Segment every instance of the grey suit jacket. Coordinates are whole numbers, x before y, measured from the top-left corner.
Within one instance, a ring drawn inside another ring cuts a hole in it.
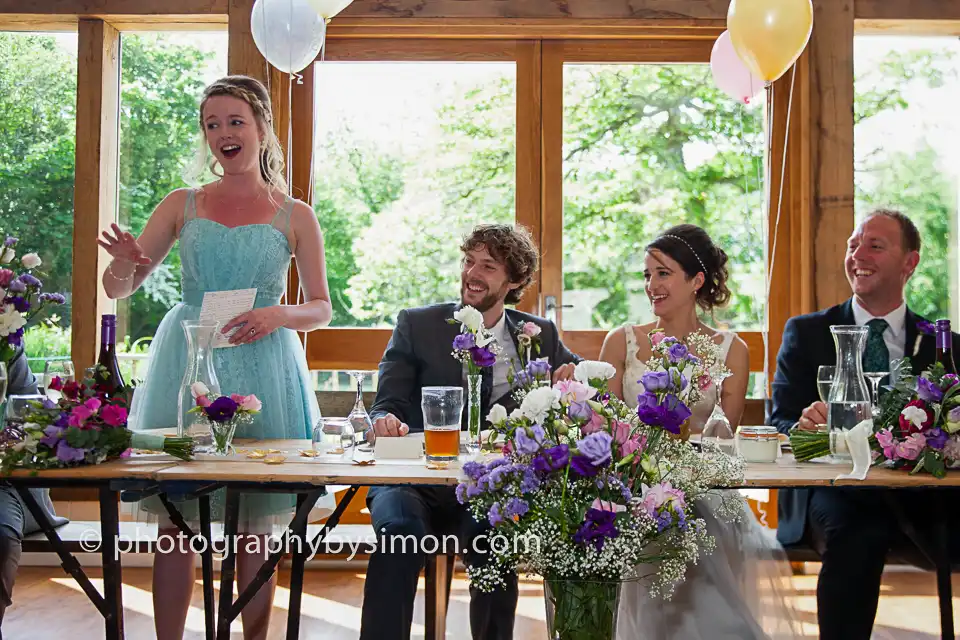
[[[36,394],[38,390],[36,379],[29,367],[22,347],[8,364],[8,383],[7,396]],[[30,489],[30,492],[40,507],[54,526],[59,526],[68,522],[67,518],[57,517],[47,489]],[[2,484],[0,489],[14,494],[21,505],[23,512],[23,529],[22,534],[26,535],[40,530],[39,526],[14,489],[8,485]],[[6,514],[0,514],[0,518],[4,518]]]
[[[409,426],[411,432],[423,431],[423,420],[420,406],[421,389],[426,386],[460,386],[464,385],[462,364],[452,356],[452,342],[460,330],[459,323],[448,324],[459,304],[446,303],[400,311],[395,328],[380,363],[377,395],[370,416],[376,418],[391,413]],[[552,321],[508,308],[505,312],[509,333],[515,338],[524,322],[533,322],[541,328],[539,357],[546,357],[554,369],[563,364],[580,362],[581,358],[568,350],[560,340],[557,328]],[[509,412],[516,405],[509,393],[490,402],[503,404]]]

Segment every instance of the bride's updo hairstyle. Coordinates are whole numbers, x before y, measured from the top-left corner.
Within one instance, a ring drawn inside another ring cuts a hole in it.
[[[688,280],[693,278],[699,273],[704,273],[704,285],[696,292],[696,304],[705,311],[710,313],[714,308],[725,305],[731,299],[731,293],[727,285],[729,274],[727,267],[728,258],[725,252],[715,244],[705,230],[698,226],[690,224],[682,224],[667,229],[645,248],[647,252],[656,249],[676,261],[682,268]]]

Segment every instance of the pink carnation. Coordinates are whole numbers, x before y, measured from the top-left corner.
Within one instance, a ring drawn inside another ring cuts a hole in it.
[[[896,445],[896,454],[901,458],[909,460],[915,460],[919,457],[926,445],[926,436],[921,433],[916,433],[909,436]]]
[[[0,269],[0,287],[6,288],[14,278],[14,273],[9,269]]]

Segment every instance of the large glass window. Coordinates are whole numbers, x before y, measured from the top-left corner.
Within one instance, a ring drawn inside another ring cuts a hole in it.
[[[709,322],[741,330],[761,328],[764,310],[764,219],[762,183],[763,159],[763,99],[746,108],[735,103],[717,89],[705,64],[564,64],[563,165],[563,330],[610,329],[626,322],[641,323],[654,319],[644,291],[644,247],[660,232],[674,224],[691,223],[704,227],[728,255],[733,299]]]
[[[25,348],[33,370],[42,373],[45,359],[70,357],[70,299],[72,267],[77,45],[76,34],[43,34],[0,32],[0,230],[19,238],[18,257],[30,252],[38,252],[43,262],[41,269],[45,291],[65,293],[67,304],[52,308],[26,330]]]
[[[460,237],[479,222],[509,222],[515,219],[516,99],[516,65],[512,62],[327,62],[316,64],[316,141],[314,206],[325,237],[327,267],[336,327],[382,327],[392,325],[400,309],[459,298]]]
[[[956,37],[864,36],[855,38],[855,150],[856,204],[858,218],[877,207],[896,208],[909,215],[919,228],[922,240],[921,262],[907,289],[907,302],[913,311],[931,319],[948,318],[960,323],[960,296],[958,292],[958,195],[960,191],[960,121],[957,117],[957,106],[960,102],[960,42]]]
[[[170,191],[202,181],[204,175],[197,175],[196,161],[203,148],[198,112],[201,93],[207,84],[226,74],[227,32],[195,32],[127,33],[121,34],[121,74],[119,188],[119,224],[136,235],[142,231],[153,210]],[[166,311],[180,300],[180,269],[179,246],[175,245],[168,257],[130,298],[118,302],[118,337],[124,339],[123,356],[126,379],[135,379],[142,374],[139,364],[145,358],[150,341]]]

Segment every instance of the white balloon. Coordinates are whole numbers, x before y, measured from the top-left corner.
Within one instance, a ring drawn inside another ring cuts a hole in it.
[[[256,0],[253,6],[251,17],[251,28],[254,41],[258,49],[268,62],[279,70],[286,73],[295,73],[301,71],[315,60],[324,43],[326,32],[326,21],[311,5],[310,0]]]
[[[353,0],[309,0],[310,4],[318,14],[325,19],[329,19],[337,15],[345,8],[352,3]]]

